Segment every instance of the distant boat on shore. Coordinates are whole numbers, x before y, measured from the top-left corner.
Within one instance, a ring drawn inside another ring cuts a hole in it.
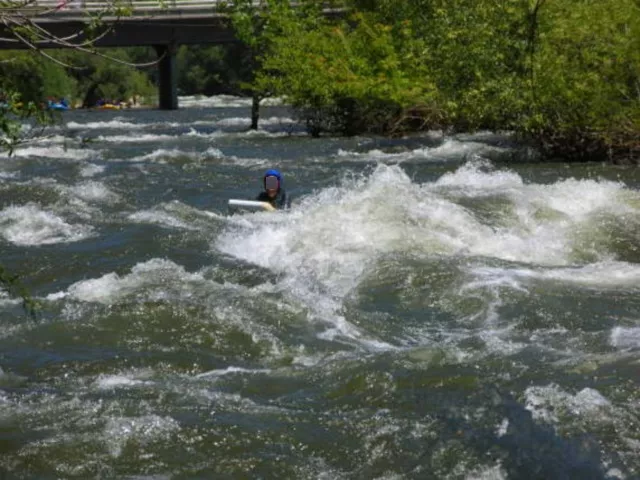
[[[47,103],[47,108],[51,110],[60,111],[65,111],[70,109],[71,108],[65,99],[63,99],[58,102],[53,102],[55,101],[49,100]]]

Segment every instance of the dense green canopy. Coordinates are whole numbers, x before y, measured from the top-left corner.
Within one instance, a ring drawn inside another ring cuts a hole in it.
[[[610,152],[637,155],[640,140],[640,4],[635,0],[444,0],[353,0],[346,3],[351,12],[340,20],[328,19],[309,7],[318,3],[308,0],[306,9],[291,9],[282,0],[268,0],[269,7],[253,24],[254,48],[260,49],[262,65],[255,88],[286,97],[297,107],[313,132],[353,133],[366,131],[390,134],[421,128],[447,128],[466,131],[481,128],[514,130],[526,138],[534,139],[549,153],[584,159]],[[238,22],[240,30],[247,32],[247,15]]]

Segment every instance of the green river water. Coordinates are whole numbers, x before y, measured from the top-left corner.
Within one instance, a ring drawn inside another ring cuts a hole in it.
[[[53,134],[0,159],[0,263],[21,277],[41,306],[36,319],[25,315],[18,300],[0,295],[0,478],[244,479],[640,479],[640,169],[599,164],[528,163],[507,139],[488,133],[444,137],[438,134],[394,140],[374,138],[310,138],[296,125],[286,107],[265,107],[260,131],[248,133],[249,100],[217,97],[203,100],[182,97],[180,111],[65,112]],[[227,200],[256,196],[265,169],[279,167],[294,203],[291,212],[228,214]]]

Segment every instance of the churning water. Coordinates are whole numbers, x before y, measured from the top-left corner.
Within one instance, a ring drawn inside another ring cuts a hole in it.
[[[286,106],[265,107],[260,131],[248,132],[249,100],[218,96],[204,101],[183,97],[180,111],[67,112],[51,135],[0,159],[0,238],[3,266],[22,277],[41,307],[35,320],[24,315],[19,301],[0,295],[0,478],[111,478],[526,479],[640,478],[640,173],[635,169],[591,164],[575,166],[513,162],[520,154],[507,140],[488,133],[443,138],[437,134],[394,140],[363,137],[312,139],[297,126]],[[229,198],[252,198],[259,192],[263,170],[280,167],[295,204],[290,212],[228,215],[226,205]]]

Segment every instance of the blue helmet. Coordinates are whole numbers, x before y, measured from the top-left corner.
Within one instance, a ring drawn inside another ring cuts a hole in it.
[[[282,187],[283,179],[281,174],[278,170],[274,169],[270,169],[265,172],[265,173],[263,177],[263,184],[267,185],[266,184],[266,178],[272,176],[277,178],[278,180],[278,189]]]
[[[277,177],[279,181],[282,181],[282,176],[280,172],[278,170],[274,169],[270,169],[265,172],[264,177],[273,176]]]

